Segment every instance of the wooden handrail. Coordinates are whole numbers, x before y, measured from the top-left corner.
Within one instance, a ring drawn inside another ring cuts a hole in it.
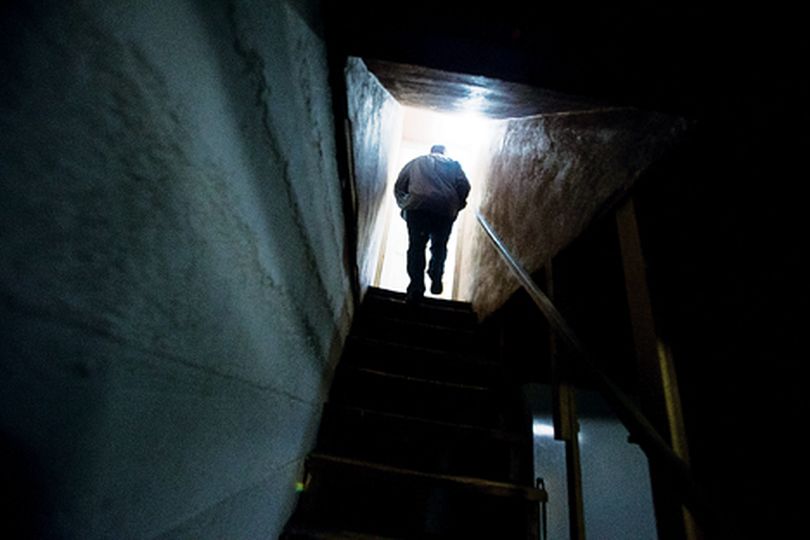
[[[565,320],[547,296],[537,285],[528,273],[511,253],[482,214],[478,212],[476,216],[488,237],[494,244],[498,252],[518,279],[520,283],[554,328],[566,341],[572,348],[582,355],[585,355],[585,350],[581,343]]]
[[[548,297],[537,285],[526,270],[512,254],[483,215],[477,211],[476,217],[489,239],[520,283],[547,319],[554,332],[567,342],[577,355],[577,359],[592,375],[617,416],[624,424],[633,439],[645,452],[649,459],[664,466],[670,473],[683,503],[699,522],[706,524],[709,514],[707,500],[700,486],[695,482],[689,465],[680,458],[635,404],[592,360],[584,346]]]

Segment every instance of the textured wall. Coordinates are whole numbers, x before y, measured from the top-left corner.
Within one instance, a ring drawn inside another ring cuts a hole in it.
[[[395,166],[390,161],[395,154],[402,135],[403,115],[402,108],[366,67],[362,60],[350,57],[346,70],[349,118],[351,126],[351,140],[356,198],[358,235],[357,256],[360,284],[363,292],[374,280],[384,230],[382,210],[384,198],[392,196],[387,190],[390,167]]]
[[[323,392],[350,317],[349,284],[342,257],[344,231],[333,144],[333,127],[324,48],[312,2],[119,1],[39,3],[37,8],[4,5],[0,25],[0,156],[0,448],[6,470],[1,501],[8,495],[19,527],[38,526],[52,538],[272,538],[278,533],[295,501],[294,484],[318,423]]]
[[[631,109],[619,109],[599,112],[550,115],[509,120],[500,141],[495,142],[484,195],[480,203],[481,211],[514,254],[529,271],[535,271],[582,231],[601,207],[616,193],[625,190],[676,140],[686,126],[682,121],[668,116]],[[485,316],[500,306],[518,286],[499,257],[478,228],[466,266],[474,275],[467,285],[468,293],[480,316]]]

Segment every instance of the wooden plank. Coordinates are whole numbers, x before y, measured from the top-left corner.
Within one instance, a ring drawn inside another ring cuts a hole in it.
[[[688,451],[677,379],[672,356],[658,338],[646,275],[646,269],[633,199],[629,198],[617,211],[616,220],[625,279],[625,286],[636,354],[636,359],[643,412],[650,420],[657,431],[665,436],[675,455],[688,465]],[[673,498],[671,472],[657,470],[654,465],[651,469],[654,500],[660,538],[698,538],[700,534],[691,515]]]
[[[341,369],[348,375],[350,373],[362,375],[371,375],[382,379],[391,381],[410,382],[420,385],[425,385],[449,389],[460,390],[490,394],[497,394],[498,390],[488,387],[429,379],[407,375],[404,375],[366,368],[347,365]]]
[[[404,481],[419,482],[427,482],[445,486],[478,491],[489,495],[520,498],[528,501],[545,502],[549,499],[546,491],[538,488],[476,478],[429,473],[410,469],[406,469],[358,460],[317,453],[312,453],[307,459],[307,466],[308,470],[326,467],[340,467],[375,474],[398,478]]]
[[[455,423],[432,419],[428,419],[387,412],[383,412],[359,407],[328,402],[324,407],[333,411],[334,416],[345,415],[355,417],[370,421],[374,421],[418,425],[424,426],[424,429],[439,430],[447,432],[456,432],[470,436],[484,437],[515,444],[525,443],[526,435],[515,432],[472,425]]]
[[[574,388],[566,381],[570,366],[560,366],[555,333],[551,331],[549,346],[551,358],[552,402],[552,413],[555,439],[565,441],[567,496],[568,500],[569,536],[572,540],[585,540],[584,506],[580,452],[578,442],[578,423]],[[545,267],[546,281],[546,289],[549,300],[554,301],[553,260],[548,260]]]
[[[384,537],[376,534],[372,535],[350,531],[335,529],[313,528],[305,526],[294,526],[285,531],[282,535],[282,540],[347,540],[397,540],[393,537]]]

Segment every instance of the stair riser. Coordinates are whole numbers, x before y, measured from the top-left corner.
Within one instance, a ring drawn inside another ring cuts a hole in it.
[[[436,535],[464,538],[528,539],[529,518],[538,504],[516,498],[497,497],[466,489],[458,489],[432,485],[427,482],[412,482],[382,477],[376,474],[368,475],[323,469],[316,472],[311,483],[302,496],[294,520],[322,527],[337,526],[341,528],[394,537],[420,537]]]
[[[477,317],[473,312],[465,310],[431,309],[407,305],[401,302],[396,302],[381,300],[372,300],[363,305],[371,312],[387,317],[399,319],[414,319],[426,323],[462,329],[473,329],[477,323]]]
[[[318,444],[319,452],[434,473],[485,478],[489,480],[518,483],[531,481],[531,471],[512,469],[514,464],[528,461],[519,459],[521,449],[531,451],[530,442],[523,444],[490,436],[486,432],[458,429],[441,425],[429,425],[419,422],[395,421],[382,421],[361,416],[326,412],[323,419]]]
[[[503,403],[495,392],[454,387],[382,377],[348,370],[339,370],[330,393],[330,402],[349,405],[377,411],[457,423],[493,427],[504,427],[504,416]]]
[[[475,355],[479,348],[475,335],[471,332],[412,323],[379,317],[359,316],[355,322],[352,332],[357,335],[393,343],[452,352],[458,354]]]
[[[405,305],[403,294],[371,288],[357,313],[324,410],[315,451],[307,459],[305,487],[286,530],[287,538],[351,540],[407,538],[536,539],[538,500],[545,500],[546,493],[532,488],[533,456],[530,423],[502,367],[488,362],[487,348],[477,330],[477,319],[470,305],[428,299],[417,305]]]
[[[427,310],[437,310],[474,314],[471,303],[462,301],[441,299],[429,296],[425,296],[420,302],[407,306]],[[370,305],[375,302],[382,302],[405,306],[406,293],[402,292],[398,292],[370,287],[364,298],[364,305]]]
[[[461,360],[456,356],[423,350],[369,345],[355,342],[348,344],[342,362],[348,365],[372,369],[389,373],[433,380],[440,380],[454,383],[484,386],[496,385],[501,382],[502,371],[496,366]]]

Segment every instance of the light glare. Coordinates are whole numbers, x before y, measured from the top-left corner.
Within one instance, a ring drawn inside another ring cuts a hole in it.
[[[535,437],[554,437],[554,429],[552,425],[546,423],[535,421],[533,424],[533,433]]]

